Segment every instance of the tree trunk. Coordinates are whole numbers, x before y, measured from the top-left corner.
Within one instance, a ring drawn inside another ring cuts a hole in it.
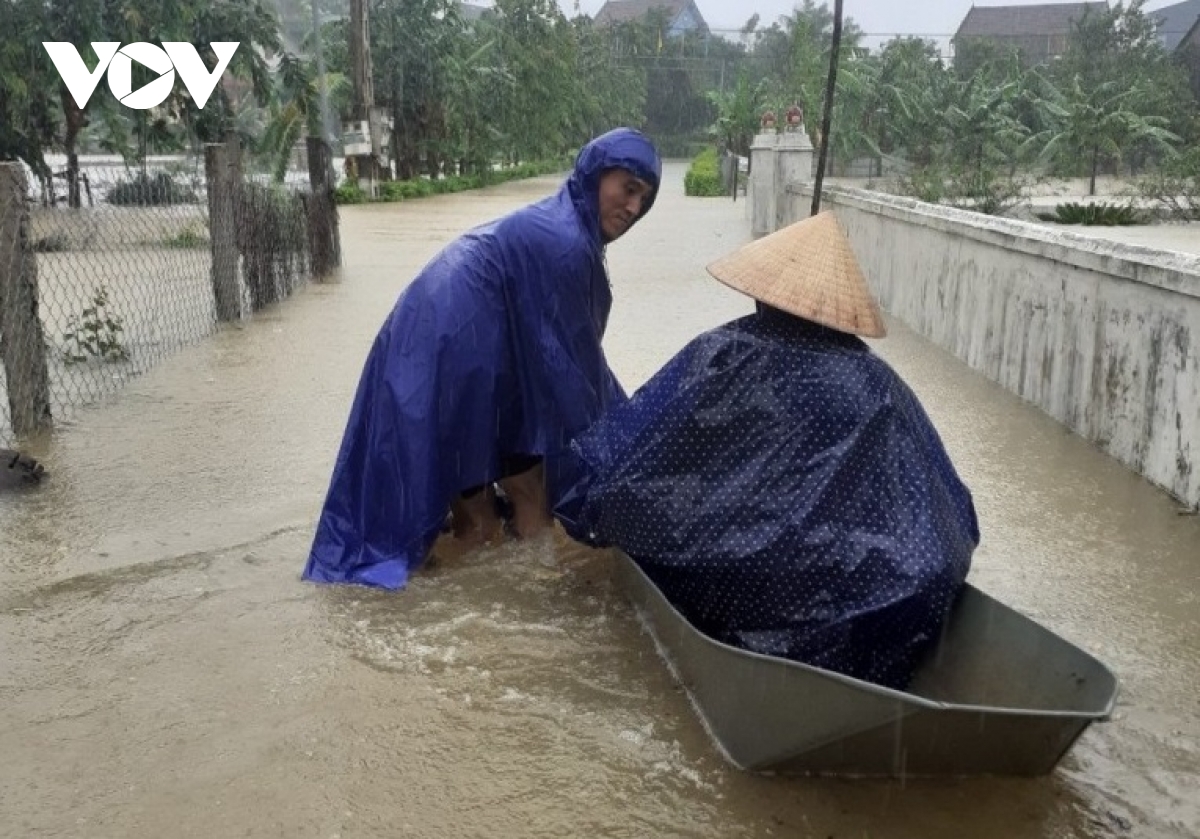
[[[79,167],[77,149],[77,141],[79,133],[88,123],[86,113],[78,107],[69,91],[64,86],[59,91],[64,114],[64,135],[63,144],[67,159],[68,207],[78,210],[81,206],[81,198],[79,182]]]
[[[18,436],[30,435],[50,426],[52,422],[46,339],[39,311],[38,264],[32,249],[29,209],[26,194],[27,185],[22,165],[18,163],[0,163],[0,235],[0,365],[6,373],[8,405],[12,431]]]
[[[1097,173],[1099,161],[1099,150],[1098,146],[1094,146],[1092,152],[1092,157],[1090,170],[1089,191],[1089,196],[1094,196],[1096,193],[1096,187]]]
[[[367,139],[371,146],[371,153],[357,156],[360,177],[365,177],[372,181],[377,180],[377,157],[378,149],[375,141],[377,129],[374,111],[374,97],[368,24],[368,8],[366,0],[351,0],[348,50],[349,54],[353,94],[351,112],[353,121],[366,121],[368,125]]]
[[[334,197],[334,178],[332,172],[332,152],[330,147],[322,138],[308,137],[307,142],[307,157],[311,197],[308,207],[308,226],[311,272],[318,281],[326,279],[341,262],[338,209]]]

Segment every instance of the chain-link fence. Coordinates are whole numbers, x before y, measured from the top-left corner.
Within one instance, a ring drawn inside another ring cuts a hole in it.
[[[309,144],[310,189],[270,184],[269,179],[246,176],[236,144],[207,146],[205,159],[130,172],[121,167],[81,166],[77,174],[34,181],[20,164],[0,164],[0,445],[44,428],[116,390],[163,359],[213,333],[220,322],[238,320],[288,296],[313,276],[322,276],[340,262],[328,146],[314,140]]]

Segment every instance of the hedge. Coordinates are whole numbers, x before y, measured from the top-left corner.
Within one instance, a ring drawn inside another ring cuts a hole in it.
[[[380,184],[378,202],[394,202],[465,191],[517,180],[557,173],[571,168],[572,161],[561,159],[536,163],[525,163],[491,172],[489,176],[453,176],[437,179],[419,178],[397,181],[385,181]],[[335,190],[335,199],[338,204],[352,204],[363,203],[373,200],[356,184],[344,183]]]
[[[725,194],[720,171],[720,165],[716,150],[710,147],[699,153],[693,160],[685,177],[685,194],[689,196],[721,196]]]

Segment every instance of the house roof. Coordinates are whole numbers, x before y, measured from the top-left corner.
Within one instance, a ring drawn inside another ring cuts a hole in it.
[[[689,7],[691,0],[608,0],[594,18],[594,23],[599,24],[628,22],[641,19],[655,9],[664,9],[672,20]]]
[[[1200,17],[1197,20],[1179,42],[1174,49],[1182,49],[1189,45],[1196,46],[1200,46]]]
[[[955,37],[985,37],[1066,34],[1070,32],[1072,23],[1080,19],[1087,10],[1103,11],[1107,9],[1107,2],[1101,0],[1097,2],[1085,2],[1014,6],[973,6],[962,22]]]
[[[459,2],[459,11],[463,19],[469,22],[478,20],[484,16],[487,12],[492,11],[490,7],[464,2]]]
[[[1184,0],[1184,1],[1152,11],[1146,12],[1147,16],[1158,21],[1158,34],[1165,49],[1172,51],[1176,49],[1200,17],[1200,0]]]

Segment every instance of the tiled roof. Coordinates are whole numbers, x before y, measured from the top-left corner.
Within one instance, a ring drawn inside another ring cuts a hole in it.
[[[1079,20],[1090,7],[1095,11],[1107,10],[1107,2],[1088,2],[1014,6],[973,6],[958,29],[956,37],[982,37],[1066,34],[1070,32],[1072,22]]]
[[[475,4],[464,2],[459,2],[459,10],[462,18],[467,21],[475,21],[480,19],[485,14],[491,10],[491,8]]]
[[[1183,0],[1185,1],[1144,13],[1149,17],[1159,22],[1158,32],[1164,47],[1169,51],[1173,51],[1200,18],[1200,0]]]
[[[598,24],[611,23],[620,23],[643,19],[652,9],[665,9],[669,18],[673,19],[689,6],[690,0],[608,0],[594,18],[594,23]]]

